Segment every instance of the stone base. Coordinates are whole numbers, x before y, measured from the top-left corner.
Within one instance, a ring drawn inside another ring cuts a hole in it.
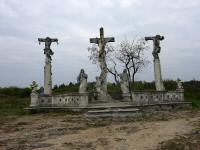
[[[31,102],[30,107],[37,107],[39,104],[39,94],[37,93],[31,93]]]
[[[122,96],[123,97],[122,101],[129,102],[131,101],[131,94],[129,93],[123,93]]]
[[[97,100],[95,100],[95,103],[106,103],[112,101],[112,99],[110,95],[106,94],[107,95],[101,94],[100,93],[97,97]]]

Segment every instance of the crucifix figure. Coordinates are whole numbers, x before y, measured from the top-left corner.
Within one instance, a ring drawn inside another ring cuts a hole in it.
[[[105,47],[108,42],[113,42],[115,41],[114,37],[110,37],[104,38],[104,31],[102,27],[100,29],[100,38],[90,38],[90,43],[93,43],[98,44],[99,48],[99,57],[98,59],[101,71],[101,73],[99,77],[100,88],[100,92],[99,94],[103,96],[107,96],[107,71],[108,73],[107,69],[106,58],[106,54]]]
[[[165,90],[164,85],[162,80],[161,69],[160,61],[158,53],[160,53],[161,50],[160,43],[161,40],[164,40],[164,36],[157,35],[153,37],[145,37],[145,39],[146,41],[151,40],[153,41],[153,50],[152,54],[154,58],[154,70],[155,82],[156,90],[159,91],[163,91]]]
[[[157,58],[159,58],[158,53],[160,53],[161,50],[160,43],[161,40],[164,40],[164,36],[157,35],[153,37],[145,37],[145,39],[146,41],[151,40],[153,40],[153,52],[152,53],[154,57],[154,59]]]
[[[50,48],[52,42],[56,42],[58,45],[58,39],[55,38],[55,39],[48,37],[44,38],[38,38],[39,44],[42,42],[46,43],[45,44],[44,53],[46,57],[45,60],[44,75],[44,94],[49,95],[53,94],[52,93],[52,80],[51,75],[52,77],[51,66],[51,62],[52,58],[50,57],[54,54],[53,52]]]
[[[42,42],[46,43],[45,44],[44,53],[51,61],[51,55],[53,55],[54,54],[52,50],[50,48],[52,42],[56,42],[58,45],[58,39],[54,38],[56,39],[49,38],[51,37],[47,37],[45,38],[38,38],[39,44]]]

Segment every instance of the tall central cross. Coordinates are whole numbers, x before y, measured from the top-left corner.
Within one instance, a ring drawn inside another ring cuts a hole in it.
[[[109,42],[115,42],[115,41],[114,37],[109,37],[105,38],[104,35],[104,31],[102,27],[100,29],[100,38],[90,38],[90,43],[93,43],[98,44],[99,48],[99,61],[101,72],[100,77],[99,75],[100,89],[101,90],[100,93],[102,96],[107,96],[107,74],[108,70],[107,72],[106,56],[105,45]]]

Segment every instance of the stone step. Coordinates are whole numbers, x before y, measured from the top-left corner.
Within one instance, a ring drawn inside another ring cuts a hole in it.
[[[125,109],[119,108],[110,108],[112,109],[97,110],[99,109],[95,110],[90,110],[86,113],[86,117],[92,118],[101,117],[132,117],[139,116],[140,114],[139,109],[133,108],[123,108]]]

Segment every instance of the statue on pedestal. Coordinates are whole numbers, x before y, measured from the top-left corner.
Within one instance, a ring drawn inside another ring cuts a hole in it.
[[[100,76],[98,78],[98,91],[97,89],[98,95],[98,100],[107,101],[112,98],[108,95],[107,90],[107,73],[108,75],[106,60],[106,52],[105,48],[106,44],[110,42],[114,42],[115,41],[114,37],[109,37],[105,38],[104,35],[104,31],[102,27],[100,29],[100,38],[90,38],[90,43],[93,43],[98,44],[99,48],[99,54],[98,58],[99,64],[101,71]]]
[[[177,82],[177,89],[175,90],[179,91],[183,91],[184,90],[181,80],[178,78],[176,82]]]
[[[87,84],[87,80],[88,76],[85,72],[84,69],[81,69],[79,76],[77,78],[77,82],[80,83],[79,88],[79,93],[85,93],[86,92]]]
[[[30,106],[33,107],[39,106],[38,105],[39,96],[38,91],[38,86],[34,80],[30,86],[32,91],[31,92],[31,102]]]
[[[50,57],[54,54],[50,47],[53,42],[56,42],[58,45],[58,40],[57,38],[53,38],[47,37],[45,38],[38,38],[39,44],[42,42],[46,43],[45,44],[44,53],[46,57],[45,58],[44,74],[44,94],[47,95],[52,95],[52,75],[51,68],[52,68],[51,64],[52,58]]]
[[[123,95],[125,93],[129,93],[129,78],[126,68],[125,70],[124,68],[123,73],[119,74],[120,79],[121,79],[120,85]]]
[[[34,80],[30,86],[32,91],[30,92],[33,93],[39,93],[37,92],[38,88],[38,83],[37,85],[35,81]]]
[[[156,35],[157,36],[149,37],[145,37],[146,42],[147,41],[152,40],[153,42],[153,50],[152,54],[154,58],[154,70],[155,82],[155,86],[157,91],[164,91],[165,89],[164,85],[162,80],[161,67],[159,56],[158,54],[159,54],[161,50],[160,43],[161,40],[164,40],[164,36]]]

